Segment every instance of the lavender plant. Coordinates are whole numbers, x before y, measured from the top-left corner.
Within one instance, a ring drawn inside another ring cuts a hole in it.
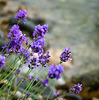
[[[48,64],[50,61],[50,56],[48,51],[45,55],[44,50],[44,40],[45,42],[44,36],[47,32],[48,28],[48,25],[44,24],[45,25],[39,25],[35,26],[35,29],[33,33],[33,40],[30,44],[29,41],[29,39],[26,35],[22,33],[18,24],[20,23],[24,23],[25,25],[27,15],[27,11],[25,10],[19,10],[19,11],[15,17],[13,18],[16,18],[18,22],[17,25],[13,25],[8,34],[8,40],[5,46],[3,46],[2,54],[0,54],[0,66],[1,70],[6,62],[9,58],[9,54],[10,56],[13,52],[17,54],[17,56],[13,62],[8,66],[6,71],[1,75],[0,80],[0,85],[3,81],[7,80],[0,88],[0,97],[4,95],[5,90],[8,88],[8,92],[9,93],[5,94],[5,100],[12,100],[13,97],[16,93],[22,84],[26,79],[27,78],[29,79],[29,83],[23,92],[17,99],[18,100],[25,100],[37,93],[41,87],[44,87],[43,90],[38,93],[33,99],[34,100],[53,82],[54,79],[54,82],[53,89],[55,85],[57,80],[61,77],[61,75],[64,71],[64,67],[61,65],[63,61],[64,62],[71,61],[71,54],[70,47],[66,48],[60,56],[60,60],[58,64],[55,67],[53,64],[49,66],[49,70],[47,75],[46,73],[42,79],[43,80],[38,80],[37,76],[40,71],[43,67],[47,67],[46,64]],[[25,65],[23,64],[28,64],[28,67],[29,69],[23,79],[17,86],[13,91],[12,89],[14,83],[15,85],[15,81],[17,77],[20,72],[20,68]],[[70,91],[68,94],[71,93],[77,93],[79,94],[82,89],[82,84],[77,83],[79,84],[73,86],[69,91]],[[41,68],[39,70],[33,78],[31,75],[28,74],[34,69],[37,68],[37,67]],[[55,95],[55,100],[59,98],[61,99],[59,100],[64,100],[61,98],[67,95],[67,94],[66,94],[62,96],[58,96],[60,92],[56,92]],[[31,89],[35,88],[38,84],[40,84],[38,88],[38,89],[31,93],[30,92]],[[48,100],[51,94],[52,90],[51,90],[46,100]],[[20,62],[18,65],[17,62],[20,61]],[[36,80],[36,84],[34,84],[35,82]]]

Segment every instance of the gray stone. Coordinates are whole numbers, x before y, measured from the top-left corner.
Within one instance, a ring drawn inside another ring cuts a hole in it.
[[[99,68],[94,68],[94,69],[89,71],[89,72],[77,75],[71,78],[71,79],[69,82],[68,81],[66,85],[70,88],[75,84],[79,83],[82,84],[82,91],[80,92],[80,96],[81,96],[86,99],[90,99],[94,97],[99,98]]]

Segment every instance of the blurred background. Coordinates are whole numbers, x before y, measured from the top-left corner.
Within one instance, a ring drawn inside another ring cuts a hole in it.
[[[5,43],[6,40],[7,42],[7,35],[12,25],[16,23],[13,18],[17,12],[21,9],[26,9],[28,13],[28,20],[26,24],[20,24],[20,27],[23,32],[24,33],[32,39],[32,34],[35,27],[35,25],[42,24],[40,25],[47,24],[48,24],[48,31],[46,36],[45,37],[46,41],[45,42],[45,49],[46,51],[50,51],[51,58],[51,62],[50,63],[55,65],[59,62],[58,58],[63,50],[68,47],[71,47],[72,55],[72,59],[74,59],[70,62],[64,63],[63,64],[65,71],[62,76],[62,77],[57,83],[56,89],[59,90],[65,91],[70,88],[73,84],[80,83],[84,84],[83,85],[83,89],[78,98],[76,98],[78,95],[71,96],[69,97],[65,97],[64,100],[99,100],[99,0],[0,0],[0,50],[2,50],[1,48]]]

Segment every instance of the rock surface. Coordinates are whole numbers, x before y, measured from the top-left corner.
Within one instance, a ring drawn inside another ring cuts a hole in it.
[[[76,75],[76,76],[71,78],[71,79],[67,84],[67,85],[70,89],[74,84],[81,83],[82,85],[82,90],[80,94],[80,96],[81,96],[86,99],[90,99],[94,97],[99,98],[99,68],[96,68],[86,73],[84,73],[80,75]]]

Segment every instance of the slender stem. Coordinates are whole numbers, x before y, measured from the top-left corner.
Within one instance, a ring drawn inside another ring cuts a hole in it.
[[[3,89],[2,92],[3,93],[5,90],[9,85],[7,84],[12,80],[10,80],[12,76],[12,74],[9,79],[10,81],[7,83],[6,88]],[[20,67],[20,65],[22,61],[22,59],[20,63],[16,68]],[[5,85],[6,83],[0,88],[1,90]],[[14,68],[12,71],[13,73]],[[10,73],[11,75],[11,72]],[[1,95],[2,95],[2,94],[1,94]]]
[[[37,82],[31,89],[31,90],[41,82],[41,80]],[[33,96],[35,93],[34,91],[29,97]],[[44,79],[48,76],[46,75],[42,78]],[[26,94],[27,94],[27,93],[26,92]]]
[[[32,95],[34,95],[42,86],[41,84],[37,89]]]
[[[30,68],[22,81],[21,81],[14,91],[10,94],[9,99],[11,97],[11,99],[12,99],[12,98],[17,91],[25,79],[32,70]],[[13,96],[12,97],[10,96],[13,94]]]
[[[35,100],[42,92],[43,94],[44,90],[48,87],[46,87],[34,98],[32,99]],[[50,85],[52,83],[53,79],[52,79],[48,85]]]
[[[62,98],[71,93],[72,92],[68,92],[68,93],[58,97],[53,100],[56,100],[60,98]]]
[[[3,55],[4,54],[6,50],[9,46],[11,42],[12,41],[10,41],[7,47],[2,54]]]
[[[20,98],[23,94],[28,88],[30,89],[34,82],[34,80],[40,71],[43,67],[42,66],[36,74],[34,78],[33,77],[33,82],[32,80],[26,88],[18,99],[19,100]],[[31,85],[31,83],[32,83],[32,84]],[[23,99],[23,98],[22,97],[22,99]]]
[[[8,82],[3,85],[2,87],[0,88],[0,90],[2,90],[0,93],[0,96],[2,96],[3,93],[9,85],[10,82],[11,80],[11,78],[13,75],[11,75],[9,79]],[[5,88],[3,90],[2,89],[5,86]],[[6,86],[5,85],[6,85]]]
[[[15,76],[16,75],[14,75],[11,81],[11,84],[8,91],[7,95],[6,100],[8,100],[8,96],[12,86],[13,80]]]
[[[16,57],[14,61],[8,66],[8,72],[10,68],[10,66],[12,66],[13,62],[15,65],[15,61],[16,61],[18,57]],[[5,77],[5,73],[7,73],[7,71],[3,73],[2,77],[0,77],[0,81],[4,75]],[[23,54],[22,53],[26,50],[23,50],[19,55],[20,57],[21,53],[23,57]],[[27,48],[31,43],[30,43],[25,47]],[[4,78],[5,79],[8,77]]]
[[[48,99],[50,96],[52,92],[52,90],[55,86],[56,82],[56,79],[53,86],[53,88],[51,90],[49,95],[48,96],[46,100],[48,100]]]
[[[16,57],[15,60],[9,65],[7,70],[4,72],[0,78],[0,80],[4,77],[6,76],[4,75],[8,72],[9,72],[10,67],[13,65],[14,62],[14,66],[17,61],[18,61]],[[3,79],[3,80],[7,78],[7,75],[6,78]],[[9,75],[8,74],[8,76],[9,76]],[[2,82],[0,82],[0,83],[1,83]]]
[[[11,78],[13,75],[10,76],[10,78],[8,79],[8,82],[3,84],[3,86],[0,88],[1,91],[5,85],[8,87],[9,86],[9,82],[10,82]],[[6,84],[7,84],[7,85]]]
[[[22,59],[20,63],[17,67],[15,67],[14,67],[12,71],[0,82],[1,83],[11,74],[12,74],[15,69],[16,68],[18,68],[19,65],[20,67],[20,65],[22,61]],[[13,64],[15,65],[15,63]],[[0,87],[0,89],[1,89],[1,88]]]

